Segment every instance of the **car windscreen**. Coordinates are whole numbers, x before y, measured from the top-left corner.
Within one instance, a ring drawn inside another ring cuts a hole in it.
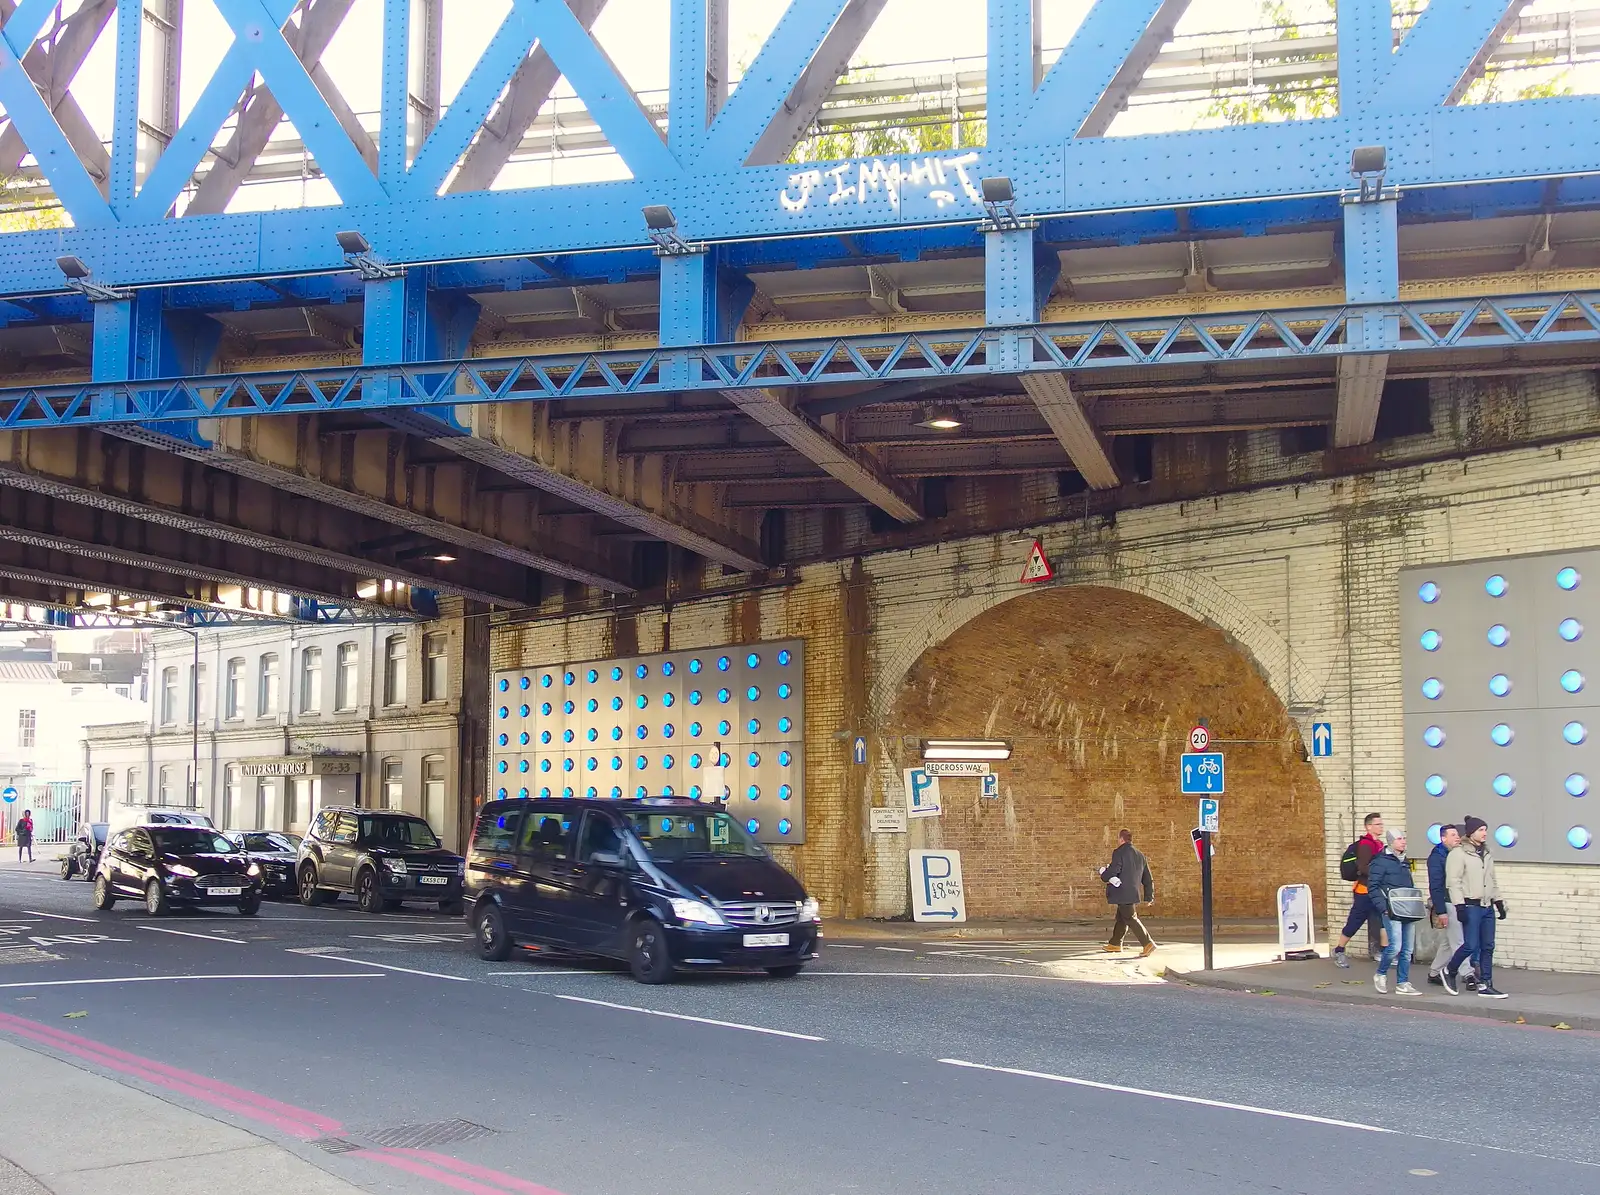
[[[283,835],[272,833],[246,833],[242,835],[243,849],[250,852],[285,853],[293,853],[296,849],[296,844]]]
[[[766,853],[737,820],[725,813],[709,812],[665,813],[625,812],[625,816],[631,829],[652,857],[668,861],[694,856],[729,856],[764,857]]]
[[[95,844],[103,846],[106,841],[108,834],[108,823],[93,823],[90,827],[92,839]]]
[[[213,831],[197,827],[157,826],[149,831],[158,852],[171,854],[186,855],[218,853],[223,854],[236,853],[237,848],[231,840]]]
[[[363,816],[361,820],[360,833],[361,840],[365,845],[392,847],[398,849],[436,849],[442,844],[427,823],[421,819]]]

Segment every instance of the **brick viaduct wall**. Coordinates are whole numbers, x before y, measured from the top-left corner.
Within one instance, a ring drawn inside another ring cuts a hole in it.
[[[1004,875],[1059,848],[1039,838],[1034,809],[962,812],[904,837],[867,834],[867,807],[898,802],[906,736],[966,723],[981,699],[947,696],[976,660],[1002,664],[1001,635],[1042,637],[1077,689],[1092,683],[1094,662],[1113,668],[1112,645],[1123,643],[1127,684],[1099,681],[1099,707],[1083,707],[1085,744],[1063,744],[1053,764],[1084,780],[1090,814],[1071,834],[1097,860],[1104,826],[1126,819],[1147,844],[1180,836],[1128,796],[1137,776],[1159,775],[1159,744],[1149,743],[1150,758],[1128,762],[1136,738],[1160,738],[1169,754],[1180,750],[1189,717],[1208,706],[1218,737],[1273,740],[1231,751],[1259,788],[1248,864],[1261,874],[1228,893],[1233,912],[1271,915],[1260,894],[1283,876],[1311,881],[1320,853],[1323,920],[1341,920],[1348,897],[1336,874],[1336,856],[1368,810],[1398,822],[1404,814],[1397,574],[1403,566],[1600,544],[1600,447],[1594,374],[1531,375],[1515,383],[1439,382],[1433,389],[1433,432],[1387,445],[1386,452],[1442,460],[1123,512],[1115,519],[1079,520],[806,568],[795,585],[733,596],[710,596],[625,617],[578,616],[495,630],[491,667],[799,635],[808,638],[808,843],[784,857],[835,916],[897,916],[907,908],[905,850],[938,836],[975,853],[1005,847],[1008,861],[974,891],[1012,916],[1057,915],[1094,899],[1082,854],[1065,858],[1054,893],[1033,893]],[[1500,956],[1506,964],[1600,971],[1600,869],[1525,864],[1501,869],[1514,916],[1502,926]],[[1176,689],[1161,670],[1184,658],[1205,659],[1227,680],[1219,690]],[[1059,576],[1041,591],[1017,584],[1030,537],[1040,536]],[[1306,765],[1299,743],[1324,719],[1335,726],[1335,756]],[[1173,898],[1183,907],[1185,860],[1152,849]],[[1488,451],[1486,429],[1531,440],[1568,438],[1558,444]],[[1014,701],[997,714],[1033,734],[1045,713]],[[1240,469],[1261,477],[1278,444],[1261,438]],[[1051,776],[1035,779],[1019,755],[1009,784],[1061,788]],[[849,739],[860,731],[870,740],[869,767],[849,765]],[[1295,827],[1295,849],[1263,828],[1272,812]],[[1186,843],[1190,804],[1169,796],[1174,819]],[[1182,642],[1159,653],[1136,634],[1141,628]],[[1039,677],[1032,693],[1043,702],[1070,683]],[[1232,710],[1254,730],[1235,734],[1219,721]],[[1232,868],[1227,821],[1218,876]],[[1096,775],[1093,752],[1122,770]],[[988,835],[979,820],[996,816],[1005,828]],[[1073,625],[1098,628],[1092,636],[1069,636]],[[1320,802],[1322,826],[1305,812]]]

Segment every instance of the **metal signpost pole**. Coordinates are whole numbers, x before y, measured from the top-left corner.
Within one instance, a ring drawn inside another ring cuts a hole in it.
[[[1203,937],[1203,963],[1205,971],[1212,971],[1214,962],[1212,855],[1212,833],[1204,830],[1201,837],[1201,870]]]

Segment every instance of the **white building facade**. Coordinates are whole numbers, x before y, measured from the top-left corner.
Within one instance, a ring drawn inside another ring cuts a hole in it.
[[[461,697],[463,620],[416,625],[376,624],[330,626],[264,625],[218,632],[159,632],[152,637],[147,721],[91,727],[85,748],[86,808],[98,820],[115,804],[197,807],[225,828],[304,831],[323,804],[356,804],[422,814],[451,846],[459,842],[463,784]]]

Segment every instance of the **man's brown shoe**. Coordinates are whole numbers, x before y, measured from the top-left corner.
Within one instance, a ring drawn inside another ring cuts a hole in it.
[[[1155,942],[1150,942],[1142,948],[1140,958],[1148,957],[1154,953],[1157,948]]]
[[[1121,953],[1123,948],[1119,945],[1106,944],[1102,948],[1103,951],[1109,953]]]

